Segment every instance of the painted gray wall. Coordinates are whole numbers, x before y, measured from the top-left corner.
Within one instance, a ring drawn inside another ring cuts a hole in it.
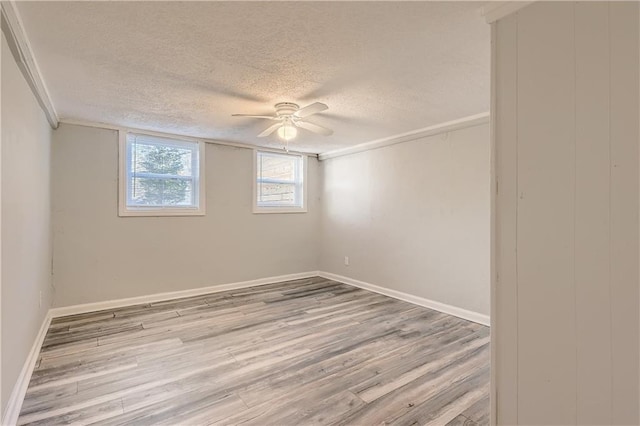
[[[489,182],[490,178],[490,144],[489,125],[485,124],[427,138],[323,161],[321,165],[323,186],[320,269],[326,271],[484,314],[489,314],[490,214]],[[349,267],[344,264],[344,256],[349,256]]]
[[[57,289],[55,303],[57,307],[160,293],[317,270],[319,216],[318,177],[318,161],[311,157],[308,162],[309,212],[302,214],[252,214],[253,150],[206,144],[206,215],[199,217],[118,217],[118,135],[116,131],[64,124],[54,133],[52,214],[54,227],[54,279]]]
[[[494,69],[496,175],[500,186],[496,201],[496,262],[498,278],[495,289],[492,336],[498,424],[510,425],[553,424],[638,424],[639,393],[638,188],[639,98],[639,6],[637,2],[537,2],[494,23]]]
[[[1,205],[2,264],[1,277],[1,324],[2,412],[3,416],[8,399],[50,306],[52,294],[51,283],[50,171],[51,129],[42,110],[17,65],[3,34],[1,50],[1,103],[2,124],[1,137]],[[42,307],[38,306],[42,292]]]

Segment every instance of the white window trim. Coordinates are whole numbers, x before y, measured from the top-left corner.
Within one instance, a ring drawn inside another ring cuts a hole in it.
[[[308,211],[307,206],[308,193],[307,186],[308,177],[307,166],[307,155],[299,154],[287,154],[289,155],[302,157],[302,188],[303,194],[302,207],[292,207],[288,206],[278,207],[270,207],[258,206],[257,201],[257,184],[258,178],[257,173],[258,153],[260,152],[273,153],[273,151],[267,150],[262,150],[254,149],[253,170],[253,214],[296,213],[305,213]]]
[[[126,203],[126,137],[127,133],[132,133],[152,136],[156,136],[152,133],[147,133],[139,131],[123,130],[119,130],[119,172],[118,195],[119,216],[124,217],[152,217],[175,216],[204,216],[206,211],[205,206],[206,202],[205,195],[205,143],[199,140],[188,138],[175,137],[176,140],[183,140],[198,143],[199,152],[198,157],[199,161],[198,194],[198,208],[170,207],[128,207]]]

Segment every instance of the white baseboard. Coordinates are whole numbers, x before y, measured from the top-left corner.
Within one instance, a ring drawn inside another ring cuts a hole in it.
[[[321,277],[337,281],[387,296],[414,304],[432,309],[483,325],[490,326],[490,316],[439,302],[395,290],[386,288],[373,284],[328,272],[320,271],[319,274]]]
[[[50,310],[50,316],[53,318],[90,312],[141,304],[157,302],[180,298],[190,297],[219,292],[263,285],[302,279],[319,276],[319,271],[311,271],[309,272],[297,273],[251,280],[179,291],[168,292],[142,296],[99,302],[75,305],[64,307],[54,308]]]
[[[16,425],[27,389],[42,345],[52,318],[49,311],[45,317],[38,333],[11,393],[2,420],[2,425],[8,426],[11,425]]]

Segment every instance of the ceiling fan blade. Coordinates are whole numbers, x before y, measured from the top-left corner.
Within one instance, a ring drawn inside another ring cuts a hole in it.
[[[273,120],[278,118],[275,116],[258,115],[242,114],[232,114],[232,116],[237,117],[241,117],[258,118],[269,119]]]
[[[278,129],[281,125],[280,123],[276,123],[268,128],[258,135],[256,136],[261,137],[265,137],[269,135]]]
[[[333,130],[324,127],[311,123],[303,121],[298,121],[294,123],[294,124],[299,127],[321,135],[328,136],[333,134]]]
[[[296,111],[294,114],[294,116],[301,118],[309,116],[313,114],[318,113],[324,111],[328,109],[328,105],[318,102],[309,105]]]

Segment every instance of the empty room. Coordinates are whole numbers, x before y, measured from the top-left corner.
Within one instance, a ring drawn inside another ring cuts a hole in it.
[[[640,417],[639,214],[639,4],[635,2],[469,2],[3,1],[1,63],[0,393],[2,425],[437,425],[638,424]]]

